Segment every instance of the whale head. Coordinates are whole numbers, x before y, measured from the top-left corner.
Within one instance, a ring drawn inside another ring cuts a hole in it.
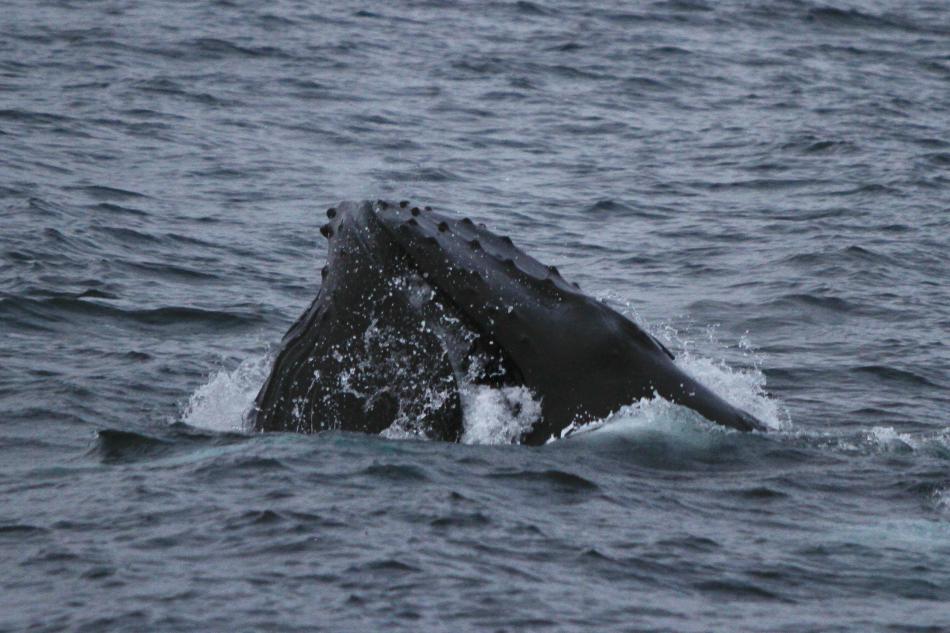
[[[459,218],[405,202],[343,202],[327,211],[328,221],[320,230],[330,243],[318,297],[285,336],[273,370],[255,402],[254,425],[259,430],[316,431],[334,429],[379,432],[396,424],[415,434],[454,442],[464,432],[460,390],[469,385],[523,386],[541,403],[541,419],[518,440],[540,444],[572,424],[602,417],[628,403],[658,394],[693,408],[714,421],[743,431],[761,427],[755,419],[721,400],[676,367],[671,354],[639,326],[565,280],[556,268],[544,265],[518,248],[513,242],[466,218]]]

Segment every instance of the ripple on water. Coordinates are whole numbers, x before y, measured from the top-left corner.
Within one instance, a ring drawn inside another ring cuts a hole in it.
[[[506,482],[507,484],[550,493],[571,494],[590,494],[601,490],[597,484],[579,475],[570,472],[552,469],[543,471],[533,471],[529,470],[503,473],[492,473],[486,476],[491,479]]]

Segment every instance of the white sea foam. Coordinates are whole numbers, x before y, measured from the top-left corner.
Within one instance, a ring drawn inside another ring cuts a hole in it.
[[[867,434],[867,441],[874,446],[886,451],[896,451],[915,450],[920,447],[920,442],[909,434],[905,433],[899,433],[892,427],[873,427]]]
[[[183,410],[182,421],[189,425],[216,431],[245,431],[245,418],[271,367],[272,357],[266,353],[246,359],[236,368],[230,371],[223,369],[212,374],[207,383],[198,388],[189,399]]]
[[[530,391],[524,387],[508,387],[494,388],[483,385],[469,385],[462,389],[460,394],[463,409],[464,423],[462,442],[468,444],[509,444],[517,442],[540,419],[541,413],[540,401],[535,399]]]
[[[612,434],[633,435],[645,431],[656,431],[673,434],[681,434],[696,428],[703,423],[703,417],[688,408],[676,405],[662,398],[645,398],[624,406],[605,418],[582,424],[572,425],[562,431],[559,437],[578,436],[588,433],[595,433],[599,436]],[[553,441],[560,438],[552,438],[548,441]]]

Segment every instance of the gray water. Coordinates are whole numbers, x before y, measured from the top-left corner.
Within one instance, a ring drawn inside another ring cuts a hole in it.
[[[950,291],[950,13],[945,2],[810,1],[530,2],[13,2],[0,16],[0,631],[950,631]],[[325,208],[341,199],[409,199],[483,222],[661,337],[700,380],[769,423],[769,434],[728,432],[665,402],[638,402],[568,438],[535,449],[495,441],[507,423],[488,398],[466,419],[468,445],[333,433],[315,436],[244,434],[241,416],[263,382],[278,340],[317,293],[326,245],[317,233]]]

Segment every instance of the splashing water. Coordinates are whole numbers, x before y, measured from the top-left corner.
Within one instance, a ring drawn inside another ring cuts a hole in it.
[[[463,434],[460,441],[466,444],[477,444],[492,445],[517,443],[522,436],[529,431],[540,418],[541,412],[540,402],[534,398],[530,390],[523,386],[505,387],[498,388],[485,385],[480,385],[463,381],[459,394],[461,402],[463,419]],[[428,439],[404,421],[398,420],[379,434],[388,439]]]
[[[885,427],[875,426],[867,434],[867,442],[883,451],[900,452],[919,449],[920,445],[919,441],[907,433],[899,433],[892,427]]]
[[[766,389],[766,377],[761,368],[764,360],[746,334],[736,342],[743,362],[749,368],[741,369],[733,368],[722,359],[727,344],[720,339],[718,325],[707,325],[701,329],[701,335],[697,341],[691,336],[697,327],[689,321],[682,331],[668,322],[652,324],[644,320],[632,303],[609,292],[602,299],[676,352],[676,365],[726,401],[758,418],[771,430],[787,431],[793,428],[789,413],[780,401],[769,396]],[[622,412],[627,416],[648,410],[647,399],[623,409],[607,419],[614,419]],[[657,411],[672,411],[676,409],[657,404]],[[652,420],[655,412],[650,408]]]
[[[255,397],[268,375],[273,359],[270,354],[265,353],[245,360],[233,371],[219,370],[212,375],[207,383],[198,388],[185,405],[181,418],[184,423],[193,426],[218,431],[226,431],[239,432],[246,431],[245,418],[253,405]]]
[[[461,442],[468,444],[510,444],[516,442],[531,429],[541,416],[540,402],[534,399],[530,390],[522,386],[495,388],[484,385],[470,385],[463,389],[461,393],[464,421],[464,431]]]
[[[526,387],[493,387],[465,382],[460,392],[464,429],[461,441],[467,444],[515,444],[541,417],[541,404]],[[189,425],[217,431],[247,431],[245,419],[261,386],[269,373],[273,359],[271,354],[263,354],[246,360],[233,370],[219,370],[190,397],[184,409],[182,420]],[[791,424],[781,403],[767,396],[765,390],[765,377],[755,361],[752,369],[733,369],[724,362],[697,355],[687,348],[677,358],[678,365],[723,398],[754,415],[773,430],[788,430]],[[702,417],[690,410],[673,404],[660,397],[632,403],[603,419],[565,429],[560,437],[608,426],[612,432],[647,428],[670,431],[702,424]],[[406,431],[406,425],[394,425],[380,434],[389,439],[425,439],[416,432]],[[744,340],[739,347],[752,350]],[[670,338],[667,330],[662,338]]]
[[[733,369],[723,361],[715,361],[709,358],[696,356],[688,350],[676,358],[676,364],[702,384],[731,404],[748,412],[760,420],[771,430],[787,430],[792,426],[787,412],[778,401],[766,395],[766,378],[763,372],[756,367],[747,370]]]

